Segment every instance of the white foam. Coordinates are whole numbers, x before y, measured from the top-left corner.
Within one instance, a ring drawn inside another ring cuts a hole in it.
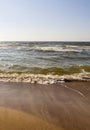
[[[82,78],[87,75],[87,76],[90,75],[90,73],[82,73],[70,75],[65,75],[61,76],[57,75],[48,75],[36,74],[38,75],[25,73],[20,74],[16,73],[8,74],[10,73],[0,73],[0,81],[11,82],[26,82],[30,83],[45,84],[51,84],[58,83],[62,83],[67,80],[68,82],[68,80],[72,81],[75,80],[76,82],[76,80],[80,81],[78,80],[83,81],[90,81],[90,78]]]
[[[55,51],[68,52],[82,52],[82,49],[78,49],[65,47],[54,46],[52,47],[45,47],[47,46],[43,47],[36,46],[36,47],[31,48],[35,50],[49,51]]]

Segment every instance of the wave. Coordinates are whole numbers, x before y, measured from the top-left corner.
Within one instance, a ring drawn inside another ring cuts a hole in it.
[[[62,52],[82,52],[84,50],[80,49],[69,48],[63,47],[54,47],[56,46],[52,47],[37,47],[39,46],[31,48],[34,50],[41,51],[55,51],[59,52],[57,51]]]
[[[55,75],[47,74],[49,75],[39,74],[24,73],[13,73],[15,72],[11,73],[7,73],[3,72],[5,73],[0,73],[0,81],[9,82],[24,82],[41,84],[48,84],[61,83],[65,82],[78,81],[90,81],[90,73],[83,72],[81,73],[69,75]]]
[[[50,51],[53,52],[51,51],[64,52],[77,52],[90,51],[90,46],[88,42],[88,44],[84,44],[82,47],[81,44],[74,44],[72,41],[72,44],[68,44],[66,41],[65,45],[63,42],[62,44],[60,43],[56,44],[58,43],[54,44],[56,43],[52,43],[44,42],[46,43],[40,42],[0,42],[0,48],[4,48],[8,49],[8,47],[11,48],[13,48],[17,50],[23,50],[23,51],[27,50],[31,51],[29,50],[42,51],[46,52]]]
[[[14,72],[15,74],[15,72],[20,73],[24,73],[22,72],[27,73],[37,74],[41,74],[48,75],[46,74],[57,75],[64,75],[69,74],[67,75],[78,73],[86,72],[90,72],[90,66],[88,65],[77,65],[69,66],[55,67],[51,67],[47,68],[49,67],[44,68],[36,67],[32,67],[17,65],[12,65],[8,66],[0,66],[1,69],[0,72],[12,72],[10,73]],[[4,69],[1,68],[6,68],[6,70]]]

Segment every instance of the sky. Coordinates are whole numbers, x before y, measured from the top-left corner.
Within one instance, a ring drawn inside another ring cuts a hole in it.
[[[90,41],[90,0],[0,0],[0,41]]]

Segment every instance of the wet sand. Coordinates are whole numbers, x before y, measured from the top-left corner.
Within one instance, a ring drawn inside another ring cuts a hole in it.
[[[24,130],[52,130],[90,130],[90,82],[70,82],[61,84],[45,85],[41,85],[25,83],[10,83],[0,82],[0,123],[1,130],[17,130],[15,129]]]

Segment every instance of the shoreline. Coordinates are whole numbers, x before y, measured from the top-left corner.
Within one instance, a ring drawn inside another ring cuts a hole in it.
[[[79,81],[77,82],[82,81],[88,81],[86,82],[90,81],[90,73],[86,72],[82,73],[69,75],[55,75],[47,74],[49,75],[38,74],[24,73],[0,73],[0,81],[9,82],[24,82],[28,83],[41,84],[52,84],[59,83],[68,82]]]

